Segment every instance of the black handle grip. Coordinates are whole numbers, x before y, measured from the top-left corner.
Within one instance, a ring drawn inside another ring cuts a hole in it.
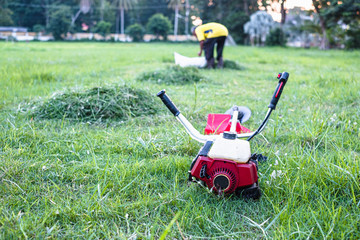
[[[161,90],[157,95],[162,101],[174,116],[178,116],[180,113],[180,112],[175,105],[167,95],[165,92],[165,90]]]
[[[290,73],[284,72],[278,76],[279,82],[277,87],[272,98],[270,103],[268,107],[274,110],[276,110],[275,109],[284,87],[288,79]]]

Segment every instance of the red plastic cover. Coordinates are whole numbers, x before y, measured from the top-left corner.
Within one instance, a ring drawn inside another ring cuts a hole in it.
[[[231,115],[229,114],[208,114],[207,124],[205,128],[205,132],[204,132],[206,135],[223,133],[225,131],[229,131],[231,126]],[[237,123],[236,130],[238,134],[242,133],[246,133],[250,132],[250,130],[241,125],[238,121]]]

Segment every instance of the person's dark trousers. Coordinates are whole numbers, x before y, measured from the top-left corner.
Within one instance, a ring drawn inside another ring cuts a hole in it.
[[[222,53],[224,48],[226,37],[227,36],[221,36],[223,37],[210,38],[205,40],[204,44],[204,48],[206,60],[208,64],[208,68],[210,63],[211,64],[213,65],[209,67],[214,67],[214,50],[215,42],[217,45],[216,49],[217,53],[217,59],[219,67],[222,67],[223,63]]]

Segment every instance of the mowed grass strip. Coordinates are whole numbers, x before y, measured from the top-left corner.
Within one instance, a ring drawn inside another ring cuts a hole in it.
[[[210,80],[187,84],[169,84],[140,81],[136,78],[139,74],[165,68],[171,64],[168,60],[175,51],[187,56],[197,55],[198,45],[187,44],[19,43],[4,43],[0,44],[1,97],[0,136],[0,238],[85,238],[156,239],[167,234],[167,238],[270,239],[359,239],[360,216],[360,168],[359,164],[360,144],[359,114],[360,94],[359,52],[269,48],[225,47],[224,57],[237,62],[245,68],[240,71],[230,70],[197,70]],[[262,120],[277,83],[276,74],[283,71],[290,72],[290,77],[279,102],[264,132],[251,143],[252,152],[268,155],[268,161],[259,165],[259,183],[264,195],[257,203],[232,196],[222,198],[209,194],[208,190],[197,185],[187,183],[187,170],[201,145],[191,139],[155,96],[158,91],[164,88],[180,110],[200,132],[205,128],[207,113],[222,113],[235,104],[248,106],[253,114],[245,126],[254,130]],[[164,109],[160,114],[135,116],[130,115],[124,120],[111,120],[119,124],[87,124],[64,117],[47,119],[32,117],[22,111],[22,107],[40,98],[49,100],[54,92],[82,93],[99,86],[103,89],[124,83],[146,92],[154,98]],[[42,81],[29,81],[29,77]]]

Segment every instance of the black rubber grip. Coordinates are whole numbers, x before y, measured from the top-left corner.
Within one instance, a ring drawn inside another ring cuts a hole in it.
[[[162,101],[174,116],[178,116],[180,113],[180,112],[175,105],[167,95],[165,92],[165,90],[161,90],[157,95]]]
[[[289,73],[285,72],[283,72],[279,78],[279,82],[277,87],[274,93],[270,103],[268,107],[274,110],[275,110],[277,104],[280,98],[281,94],[288,79],[289,75]]]

